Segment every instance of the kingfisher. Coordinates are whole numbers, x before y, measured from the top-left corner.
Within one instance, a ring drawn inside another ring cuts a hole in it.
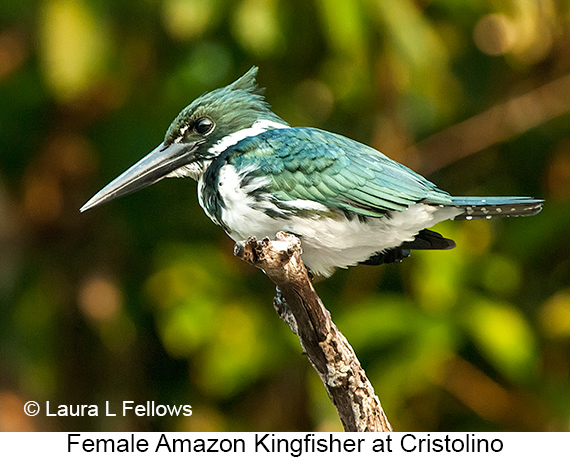
[[[273,238],[278,231],[290,232],[301,239],[303,261],[313,275],[330,276],[335,269],[361,264],[379,264],[401,261],[415,249],[449,249],[455,247],[454,242],[429,228],[445,220],[490,219],[496,217],[536,215],[542,208],[543,200],[520,196],[486,197],[452,196],[409,168],[389,158],[377,150],[341,135],[311,127],[292,127],[272,111],[256,81],[258,68],[254,66],[233,83],[202,95],[181,111],[169,127],[162,142],[156,148],[94,195],[80,210],[82,212],[101,204],[149,186],[167,177],[191,178],[197,181],[199,203],[209,218],[237,242],[252,236]]]

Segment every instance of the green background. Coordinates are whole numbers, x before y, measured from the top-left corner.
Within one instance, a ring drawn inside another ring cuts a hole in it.
[[[371,145],[418,171],[456,195],[529,195],[547,199],[544,211],[533,218],[443,223],[436,228],[459,245],[447,252],[417,252],[400,265],[350,268],[317,285],[318,292],[358,354],[396,431],[570,430],[570,27],[570,2],[551,0],[396,0],[3,0],[0,4],[0,430],[163,431],[341,430],[340,421],[293,335],[272,309],[273,286],[261,272],[233,257],[233,242],[206,218],[197,203],[195,183],[188,179],[166,180],[150,188],[80,215],[78,208],[101,187],[156,146],[176,113],[202,93],[233,81],[254,64],[260,66],[259,81],[275,111],[293,125],[310,125],[334,131]],[[28,400],[70,405],[134,402],[192,406],[192,417],[67,417],[24,416],[23,405]]]

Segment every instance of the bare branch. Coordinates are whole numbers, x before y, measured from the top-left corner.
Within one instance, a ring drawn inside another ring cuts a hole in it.
[[[506,141],[514,136],[526,131],[570,111],[570,75],[565,75],[538,88],[494,106],[466,120],[433,135],[413,146],[404,154],[411,154],[419,149],[422,162],[417,168],[424,174],[429,174],[454,162],[492,146]]]
[[[333,323],[330,314],[321,301],[314,289],[301,258],[301,246],[299,238],[279,231],[274,242],[266,238],[258,242],[253,236],[244,242],[238,242],[235,246],[235,255],[262,270],[277,286],[278,292],[274,305],[279,315],[299,338],[304,351],[320,377],[333,403],[336,407],[345,431],[388,431],[392,430],[380,403],[354,351],[344,336]]]

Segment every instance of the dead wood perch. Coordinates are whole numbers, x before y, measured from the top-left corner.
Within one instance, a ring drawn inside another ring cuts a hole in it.
[[[304,351],[323,382],[328,394],[337,410],[345,431],[393,431],[380,403],[354,351],[344,336],[333,323],[329,312],[324,306],[314,289],[301,258],[301,243],[297,237],[280,231],[273,242],[267,238],[259,241],[253,237],[244,242],[236,243],[234,252],[236,256],[262,270],[276,284],[278,292],[274,300],[274,306],[279,315],[299,338]]]

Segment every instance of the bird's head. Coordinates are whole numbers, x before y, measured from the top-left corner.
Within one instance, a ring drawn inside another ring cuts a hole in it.
[[[183,177],[187,176],[197,179],[204,173],[210,163],[227,148],[244,138],[255,135],[272,128],[285,128],[288,124],[271,111],[256,82],[257,67],[252,67],[248,72],[228,86],[203,94],[181,111],[169,127],[163,142],[147,155],[111,182],[95,195],[81,208],[81,212],[121,196],[129,194],[153,184],[166,177]]]

